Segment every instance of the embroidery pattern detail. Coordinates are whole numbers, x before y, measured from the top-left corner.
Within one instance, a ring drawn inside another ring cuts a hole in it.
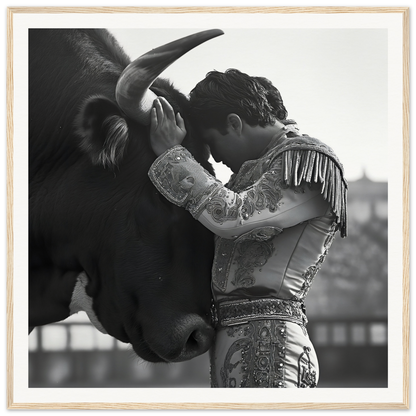
[[[316,371],[312,369],[312,364],[310,358],[310,354],[311,348],[304,346],[304,352],[300,356],[298,360],[298,388],[313,388],[317,387],[316,378]]]
[[[156,188],[171,202],[180,206],[186,206],[193,216],[198,216],[203,209],[207,199],[216,193],[221,184],[195,161],[191,154],[183,146],[177,145],[155,160],[149,171],[149,176]]]
[[[228,193],[226,189],[221,189],[217,194],[209,198],[206,207],[207,212],[209,213],[214,221],[218,223],[223,223],[224,221],[237,219],[240,206],[242,205],[242,201],[241,197],[237,193],[235,196],[235,200],[229,202],[224,199],[228,197]]]
[[[217,312],[219,325],[223,326],[228,326],[246,323],[249,321],[259,319],[273,319],[292,322],[304,327],[307,325],[307,318],[304,310],[303,303],[289,300],[270,298],[272,299],[240,300],[242,301],[224,302],[219,304]]]
[[[197,195],[196,197],[190,198],[186,205],[186,208],[191,214],[196,220],[205,208],[206,201],[211,199],[213,194],[214,195],[217,193],[219,188],[219,183],[214,183],[206,188],[206,189]]]
[[[285,323],[277,320],[265,320],[261,321],[255,321],[245,325],[240,325],[226,329],[229,337],[240,337],[230,347],[224,360],[224,364],[220,371],[222,382],[225,387],[260,387],[285,388],[285,364],[287,332]]]
[[[217,236],[217,240],[215,246],[215,254],[213,267],[212,274],[212,280],[216,287],[222,291],[226,291],[227,280],[232,263],[230,259],[232,258],[234,252],[235,246],[235,241],[228,239],[223,239]]]
[[[237,268],[235,271],[233,279],[231,282],[234,286],[241,287],[249,287],[255,285],[254,268],[260,268],[265,265],[274,252],[274,247],[272,241],[259,241],[247,240],[239,243],[236,247],[235,263],[237,264]]]
[[[301,288],[291,299],[300,301],[304,300],[308,293],[312,285],[313,280],[320,269],[325,260],[328,253],[330,247],[335,237],[335,234],[338,228],[336,223],[334,223],[331,228],[325,241],[324,246],[324,251],[319,257],[317,261],[314,265],[309,266],[306,270],[302,275],[304,281]]]
[[[264,226],[266,227],[257,228],[250,231],[246,233],[241,235],[236,241],[240,242],[246,240],[253,240],[261,242],[270,240],[281,233],[282,229],[272,226]]]
[[[279,204],[283,196],[280,183],[281,181],[281,175],[279,175],[279,170],[276,168],[264,174],[263,178],[256,184],[249,189],[243,199],[243,204],[241,210],[241,219],[246,220],[250,218],[257,211],[261,211],[268,208],[271,213],[275,212],[281,204]]]
[[[264,243],[271,240],[282,232],[281,228],[270,226],[254,229],[244,234],[243,234],[235,240],[226,239],[217,237],[215,247],[216,245],[212,274],[212,280],[216,287],[222,291],[226,290],[227,283],[230,270],[232,264],[231,259],[234,258],[234,251],[245,241]],[[247,283],[255,278],[252,276],[246,279],[242,275],[244,267],[240,267],[239,278],[243,278],[243,282]],[[271,242],[268,242],[267,247],[263,247],[263,251],[266,256],[272,250],[274,250]],[[266,258],[262,257],[264,264],[270,256]],[[259,259],[255,259],[254,263],[258,264],[259,263]],[[241,250],[239,256],[241,258]],[[253,263],[252,267],[256,267]]]

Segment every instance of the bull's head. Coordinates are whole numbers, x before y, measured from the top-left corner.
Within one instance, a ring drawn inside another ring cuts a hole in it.
[[[118,103],[126,114],[141,123],[147,125],[150,121],[150,111],[156,96],[149,88],[158,76],[162,72],[176,60],[190,50],[208,40],[223,34],[222,30],[214,29],[201,32],[185,37],[152,50],[138,58],[127,67],[123,72],[117,84],[116,91],[116,98]]]
[[[105,226],[110,228],[104,233],[111,241],[103,241],[99,259],[91,264],[82,264],[90,279],[85,292],[93,299],[94,312],[107,332],[122,341],[131,343],[137,354],[148,361],[182,361],[203,353],[210,347],[214,332],[210,324],[210,274],[213,255],[213,236],[184,210],[169,203],[156,190],[148,179],[147,172],[154,158],[148,142],[148,127],[152,105],[156,95],[164,96],[186,117],[188,100],[168,83],[157,78],[162,71],[186,52],[205,41],[224,33],[219,30],[209,30],[183,38],[153,50],[135,60],[125,68],[118,80],[114,99],[107,96],[94,96],[86,102],[78,119],[78,128],[82,138],[81,146],[101,172],[106,166],[108,192],[112,195],[112,213]],[[191,128],[187,125],[188,135],[184,143],[191,143]],[[103,273],[111,276],[103,281]]]

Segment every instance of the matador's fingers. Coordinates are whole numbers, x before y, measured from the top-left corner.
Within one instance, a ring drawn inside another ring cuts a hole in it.
[[[159,98],[158,98],[154,100],[154,107],[156,110],[156,112],[158,123],[160,123],[163,121],[164,115],[164,111],[161,103]]]
[[[160,97],[159,99],[161,104],[163,108],[164,114],[169,120],[174,121],[175,121],[175,115],[173,109],[171,105],[164,97]]]
[[[151,111],[150,124],[151,132],[153,132],[157,129],[158,125],[158,122],[156,108],[153,107]]]
[[[181,130],[186,131],[185,124],[183,119],[180,113],[178,112],[176,115],[176,121],[178,126]]]

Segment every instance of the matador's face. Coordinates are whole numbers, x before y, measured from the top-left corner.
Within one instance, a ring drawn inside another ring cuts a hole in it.
[[[245,161],[250,159],[248,148],[247,138],[243,135],[239,135],[234,131],[228,128],[226,134],[222,134],[216,128],[211,128],[203,130],[202,135],[204,141],[209,145],[212,156],[217,163],[221,162],[228,166],[235,174],[239,170],[241,166]]]

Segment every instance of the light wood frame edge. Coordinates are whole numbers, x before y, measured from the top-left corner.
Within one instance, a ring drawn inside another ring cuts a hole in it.
[[[274,409],[371,410],[408,409],[410,404],[410,296],[410,142],[410,46],[409,42],[410,24],[410,6],[367,6],[365,13],[403,13],[403,162],[403,336],[403,403],[370,403],[264,403],[135,403],[41,403],[13,403],[13,366],[14,362],[13,347],[13,176],[13,96],[14,92],[13,67],[13,13],[155,13],[155,6],[146,7],[128,6],[124,7],[98,6],[41,6],[37,7],[25,6],[10,6],[6,8],[6,146],[6,248],[6,360],[7,364],[6,377],[6,409],[17,409],[21,410],[36,409],[54,410],[109,409],[159,410],[164,409],[212,409],[216,410],[229,409]],[[322,13],[363,13],[362,6],[336,6],[332,7],[324,6],[303,7],[299,6],[264,6],[222,7],[208,6],[198,7],[168,6],[157,7],[157,13],[275,13],[311,13],[312,11]]]

